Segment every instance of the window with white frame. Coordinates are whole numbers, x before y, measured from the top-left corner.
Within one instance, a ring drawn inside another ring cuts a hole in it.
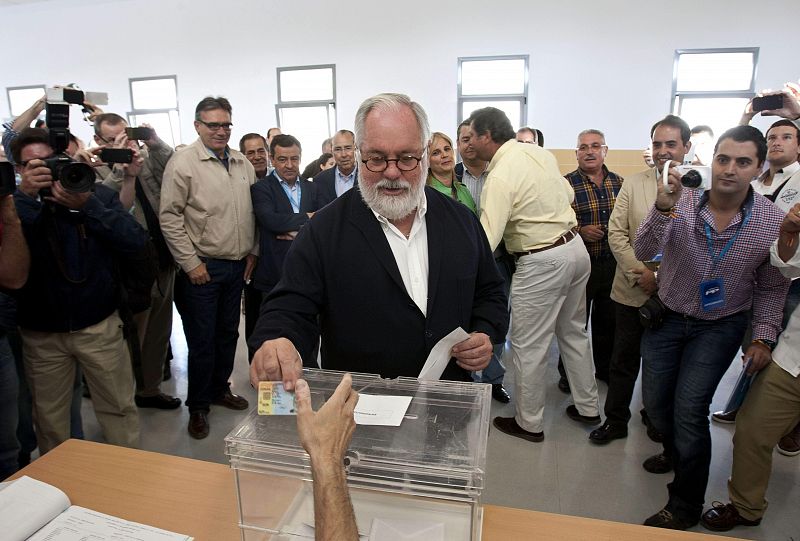
[[[528,66],[529,58],[527,55],[476,57],[462,57],[458,59],[458,122],[469,117],[473,111],[485,107],[492,106],[504,111],[515,130],[527,124]]]
[[[30,85],[32,86],[11,87],[7,87],[7,94],[10,116],[14,118],[20,115],[30,107],[45,94],[45,85]]]
[[[712,128],[716,138],[726,130],[737,125],[749,99],[755,95],[755,78],[759,52],[759,48],[726,48],[724,49],[688,49],[676,50],[673,71],[673,113],[684,119],[690,126],[707,125]]]
[[[277,121],[282,133],[291,135],[297,138],[303,147],[305,156],[302,162],[306,163],[318,158],[322,142],[336,132],[336,88],[335,65],[321,65],[277,68],[278,100],[276,107]]]
[[[167,145],[174,147],[181,143],[180,120],[177,93],[177,76],[167,76],[133,78],[129,79],[131,102],[131,110],[128,114],[128,121],[130,126],[139,126],[143,124],[148,124],[153,127],[158,135]]]

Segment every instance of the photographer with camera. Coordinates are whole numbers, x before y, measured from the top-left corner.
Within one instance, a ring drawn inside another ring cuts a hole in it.
[[[711,442],[708,415],[714,392],[737,352],[748,323],[748,313],[752,307],[752,342],[743,355],[751,374],[767,365],[781,324],[781,312],[789,283],[770,262],[770,245],[778,236],[783,213],[751,187],[750,182],[760,171],[767,154],[767,143],[760,131],[745,125],[725,131],[716,144],[711,173],[712,181],[709,191],[685,188],[678,166],[670,169],[666,180],[659,185],[655,203],[638,229],[634,253],[642,262],[664,253],[659,272],[659,295],[665,307],[661,327],[645,329],[641,344],[643,363],[642,389],[645,406],[654,427],[663,434],[665,449],[675,472],[666,506],[643,523],[650,526],[684,530],[698,523],[702,511],[711,457]]]
[[[120,201],[125,209],[131,209],[135,219],[149,233],[154,249],[156,276],[148,297],[141,302],[137,299],[128,299],[134,325],[138,334],[138,344],[131,344],[131,348],[139,347],[131,354],[140,356],[140,363],[134,362],[134,369],[137,373],[137,388],[135,400],[138,407],[162,409],[176,409],[182,404],[179,398],[161,392],[160,386],[162,382],[172,328],[172,310],[175,275],[175,263],[163,237],[159,217],[162,179],[165,168],[174,151],[160,139],[154,129],[146,125],[131,130],[124,118],[114,113],[103,113],[95,118],[94,129],[94,139],[97,144],[112,149],[129,149],[133,153],[131,163],[114,163],[97,167],[96,171],[103,184],[119,192]]]
[[[11,143],[18,135],[20,131],[31,126],[36,121],[36,128],[41,127],[46,129],[47,125],[42,120],[37,120],[46,107],[47,103],[47,96],[45,95],[35,101],[31,106],[12,121],[3,124],[4,131],[2,135],[2,147],[9,162],[13,164],[13,157],[10,148]],[[83,142],[72,134],[69,134],[69,146],[65,149],[65,153],[71,157],[75,157],[78,151],[84,148]],[[102,114],[102,109],[96,105],[89,102],[84,101],[82,105],[87,114],[86,120],[90,122],[98,115]],[[64,87],[56,86],[53,88],[66,88]]]
[[[107,442],[132,447],[137,446],[139,433],[138,414],[133,402],[134,385],[128,353],[123,340],[120,318],[117,313],[118,286],[113,269],[115,255],[133,255],[145,245],[146,233],[122,207],[115,191],[94,182],[94,171],[84,164],[76,164],[57,152],[66,148],[64,139],[51,131],[34,128],[24,129],[12,144],[12,153],[22,180],[14,198],[31,255],[31,267],[28,281],[18,294],[18,322],[23,341],[25,370],[31,388],[40,450],[43,454],[70,437],[69,413],[71,392],[76,365],[82,368],[92,395],[95,412]]]

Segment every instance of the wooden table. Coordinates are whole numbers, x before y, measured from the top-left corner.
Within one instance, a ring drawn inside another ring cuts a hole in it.
[[[60,488],[74,504],[126,519],[193,536],[198,541],[238,541],[240,537],[234,477],[229,467],[219,464],[78,440],[69,440],[13,476],[27,475]],[[512,541],[524,539],[586,541],[704,541],[723,541],[729,537],[664,530],[614,522],[488,505],[484,505],[483,541]]]

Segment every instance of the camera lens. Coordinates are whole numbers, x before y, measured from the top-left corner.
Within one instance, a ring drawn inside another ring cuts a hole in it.
[[[690,170],[681,177],[681,183],[684,187],[691,188],[698,188],[702,183],[702,177],[700,173],[695,169]]]
[[[95,173],[91,166],[83,163],[72,163],[63,163],[59,168],[57,176],[58,179],[65,190],[74,193],[83,193],[91,191],[95,183]]]

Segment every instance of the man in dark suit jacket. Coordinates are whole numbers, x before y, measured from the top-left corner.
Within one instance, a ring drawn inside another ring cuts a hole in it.
[[[317,191],[318,201],[321,208],[331,202],[350,189],[355,186],[358,173],[355,157],[354,134],[348,130],[340,130],[332,137],[332,152],[337,166],[320,173],[313,180]]]
[[[314,346],[321,333],[322,368],[377,373],[385,377],[417,376],[434,344],[460,325],[472,336],[452,348],[452,358],[442,378],[470,381],[470,372],[484,368],[491,358],[493,341],[502,341],[508,328],[507,299],[482,227],[471,211],[424,185],[427,169],[424,147],[429,137],[427,118],[421,107],[403,95],[385,94],[364,101],[356,116],[356,137],[363,166],[357,186],[320,211],[300,232],[286,259],[283,276],[264,304],[250,346],[258,348],[251,369],[251,381],[280,380],[291,390],[303,364],[315,366]]]
[[[315,186],[311,182],[300,178],[298,173],[301,155],[301,149],[299,141],[291,135],[280,134],[273,137],[270,150],[270,156],[275,168],[268,176],[251,186],[251,197],[260,237],[259,241],[260,255],[258,263],[252,277],[252,283],[256,291],[263,296],[270,292],[280,279],[285,257],[297,233],[309,220],[318,207]],[[249,337],[252,333],[252,329],[247,329],[245,334]]]

